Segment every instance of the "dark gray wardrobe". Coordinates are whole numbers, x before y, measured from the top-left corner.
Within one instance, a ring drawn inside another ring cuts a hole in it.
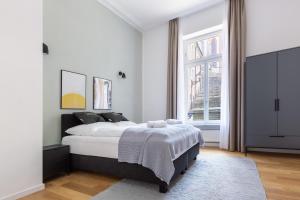
[[[291,49],[260,55],[254,56],[246,58],[246,66],[245,76],[246,80],[245,85],[246,94],[245,99],[245,123],[246,147],[271,148],[300,149],[300,48],[295,48]]]

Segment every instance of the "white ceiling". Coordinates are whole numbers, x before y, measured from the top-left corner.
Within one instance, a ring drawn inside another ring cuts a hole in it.
[[[224,0],[97,0],[103,5],[111,10],[130,24],[139,30],[144,31],[158,25],[168,21],[174,18],[179,17],[190,14],[208,7],[223,1]]]

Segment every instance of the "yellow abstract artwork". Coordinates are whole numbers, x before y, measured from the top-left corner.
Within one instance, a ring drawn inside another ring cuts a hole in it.
[[[65,108],[71,108],[69,109],[76,108],[80,108],[84,109],[86,104],[85,99],[84,97],[79,94],[71,93],[69,94],[65,94],[62,98],[62,107]]]
[[[86,75],[81,74],[62,70],[61,73],[61,82],[62,86],[61,91],[61,108],[64,109],[85,109],[86,107],[86,95],[85,97],[86,91]]]

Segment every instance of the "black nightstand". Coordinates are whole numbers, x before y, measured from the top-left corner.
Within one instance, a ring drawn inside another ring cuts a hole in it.
[[[60,175],[67,174],[70,172],[70,147],[67,145],[56,144],[58,145],[43,146],[43,180],[44,182],[52,178],[56,177]]]

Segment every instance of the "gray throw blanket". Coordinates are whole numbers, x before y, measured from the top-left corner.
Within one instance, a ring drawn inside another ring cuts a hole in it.
[[[131,127],[125,130],[120,139],[118,151],[118,158],[119,162],[123,162],[139,164],[152,170],[157,177],[169,184],[170,181],[175,171],[173,161],[197,143],[204,144],[203,139],[199,129],[191,125],[183,124],[177,125],[169,125],[165,128]]]

